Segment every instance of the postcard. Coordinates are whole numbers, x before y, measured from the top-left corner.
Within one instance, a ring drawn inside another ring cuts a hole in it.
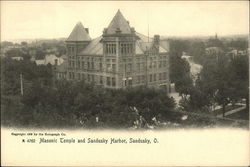
[[[1,1],[1,165],[6,166],[249,166],[249,41],[249,1],[243,1],[49,1]]]

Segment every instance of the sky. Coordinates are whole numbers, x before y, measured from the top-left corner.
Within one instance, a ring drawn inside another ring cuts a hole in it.
[[[216,33],[219,35],[228,35],[249,34],[249,1],[185,1],[115,1],[38,1],[0,1],[1,5],[1,41],[14,39],[55,38],[68,37],[77,22],[81,21],[85,28],[89,28],[90,36],[94,38],[102,35],[103,29],[107,27],[119,8],[125,18],[130,22],[130,26],[135,28],[136,31],[143,34],[153,36],[155,33],[165,37],[172,36],[212,36]]]

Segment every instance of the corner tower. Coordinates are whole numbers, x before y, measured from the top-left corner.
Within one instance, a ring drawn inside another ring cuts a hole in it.
[[[89,31],[88,28],[84,28],[81,22],[78,22],[75,26],[71,33],[65,42],[66,42],[67,54],[67,60],[68,64],[67,66],[68,68],[67,73],[69,79],[75,79],[76,73],[77,63],[77,57],[78,53],[85,49],[87,45],[91,42],[91,39],[89,35]]]
[[[78,22],[75,26],[71,33],[67,39],[66,41],[67,47],[67,49],[72,50],[76,53],[78,53],[82,50],[88,45],[91,40],[90,35],[89,37],[89,32],[88,28],[84,28],[81,22]]]
[[[112,87],[119,88],[128,86],[132,86],[133,78],[133,61],[135,53],[135,43],[137,39],[134,28],[131,28],[128,21],[124,17],[119,9],[116,14],[110,23],[108,28],[104,28],[102,38],[104,59],[105,63],[106,75],[106,87]]]

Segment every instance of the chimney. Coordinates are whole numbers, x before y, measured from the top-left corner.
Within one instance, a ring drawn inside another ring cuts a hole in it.
[[[85,28],[85,30],[87,33],[88,35],[89,33],[89,28]]]
[[[158,35],[154,35],[154,43],[158,45],[159,45],[160,41],[160,36]]]
[[[107,28],[104,28],[103,33],[103,35],[107,34]]]
[[[131,27],[131,31],[134,35],[135,31],[134,27]]]
[[[55,66],[59,65],[58,64],[58,59],[55,59]]]

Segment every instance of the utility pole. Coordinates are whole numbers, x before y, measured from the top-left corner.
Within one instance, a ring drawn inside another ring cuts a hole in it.
[[[21,94],[23,97],[23,86],[22,73],[20,75],[20,80],[21,90]]]
[[[148,71],[147,73],[148,68],[147,70],[148,63],[147,58],[148,60],[148,48],[146,46],[146,61],[145,66],[146,70],[145,68],[146,74],[146,79],[145,77],[146,81],[146,86],[148,86]]]

